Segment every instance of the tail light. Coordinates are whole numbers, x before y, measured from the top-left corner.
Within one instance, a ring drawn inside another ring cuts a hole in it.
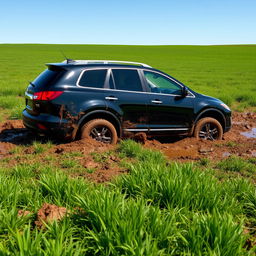
[[[35,92],[33,95],[33,100],[50,101],[55,99],[60,96],[63,92],[64,91],[43,91],[41,92]]]
[[[41,130],[47,130],[48,128],[42,124],[38,123],[37,122],[37,127]]]

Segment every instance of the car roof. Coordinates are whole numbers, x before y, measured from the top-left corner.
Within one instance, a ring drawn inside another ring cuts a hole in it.
[[[104,60],[70,60],[68,59],[60,63],[49,63],[45,65],[50,66],[56,66],[64,68],[71,68],[75,67],[79,68],[86,67],[118,67],[137,68],[141,68],[146,69],[155,70],[155,69],[148,65],[144,63],[127,61]]]
[[[62,62],[65,63],[69,64],[70,63],[75,65],[80,64],[126,64],[139,65],[145,67],[150,67],[150,68],[152,67],[147,64],[139,62],[126,61],[116,60],[76,60],[66,59],[66,60]]]
[[[177,82],[181,85],[185,86],[184,84],[168,74],[160,70],[153,68],[150,66],[146,64],[137,62],[124,61],[100,60],[74,60],[66,59],[66,60],[60,63],[51,63],[45,64],[49,67],[58,67],[62,69],[70,70],[75,68],[76,69],[82,69],[86,67],[91,68],[109,68],[113,67],[124,68],[129,68],[142,69],[151,71],[155,71],[165,75],[170,78]]]

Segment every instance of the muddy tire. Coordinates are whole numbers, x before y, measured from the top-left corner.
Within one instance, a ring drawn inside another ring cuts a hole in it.
[[[104,143],[109,144],[116,144],[118,139],[117,133],[115,128],[113,124],[108,121],[104,119],[95,119],[90,121],[83,125],[81,129],[81,139],[87,138],[91,138]]]
[[[199,120],[196,125],[194,131],[194,137],[198,138],[196,139],[213,140],[221,140],[223,136],[223,129],[221,125],[216,119],[208,117],[207,117]]]

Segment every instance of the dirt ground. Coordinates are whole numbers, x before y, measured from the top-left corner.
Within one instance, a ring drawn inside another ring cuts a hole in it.
[[[148,148],[153,148],[162,151],[168,158],[178,160],[198,160],[202,158],[208,158],[214,160],[219,160],[230,156],[231,155],[235,155],[243,157],[256,157],[256,113],[242,113],[234,112],[232,118],[232,129],[228,132],[224,134],[223,140],[219,141],[213,141],[198,140],[192,137],[190,138],[184,138],[172,143],[162,143],[156,140],[149,141],[151,140],[146,141],[145,146]]]
[[[233,125],[231,131],[224,134],[223,140],[219,141],[204,141],[193,138],[174,138],[166,138],[145,140],[145,136],[143,136],[144,147],[159,150],[164,153],[168,159],[179,161],[196,161],[205,158],[216,161],[234,155],[240,156],[245,158],[256,157],[256,113],[241,113],[235,112],[233,115]],[[91,140],[81,140],[68,143],[59,142],[55,143],[45,154],[58,156],[65,153],[78,152],[82,152],[82,156],[78,159],[84,168],[97,170],[92,173],[78,174],[97,182],[103,182],[111,180],[112,177],[127,171],[119,167],[120,160],[115,156],[108,156],[106,160],[100,163],[93,160],[92,153],[101,154],[110,150],[114,150],[117,146],[107,145]],[[23,127],[22,120],[10,120],[0,124],[0,159],[7,157],[11,158],[13,148],[17,145],[24,145],[24,154],[33,154],[33,148],[31,144],[34,140],[38,140],[38,137]],[[18,163],[16,159],[9,162],[13,165]],[[47,138],[41,137],[41,141],[47,140]]]

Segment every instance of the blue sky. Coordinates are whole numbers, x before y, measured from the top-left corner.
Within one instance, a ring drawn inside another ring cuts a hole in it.
[[[157,45],[196,44],[200,45],[209,44],[256,44],[256,0],[146,0],[118,0],[93,0],[89,1],[73,0],[42,0],[2,0],[0,4],[0,43],[46,43],[89,44],[140,44]]]

